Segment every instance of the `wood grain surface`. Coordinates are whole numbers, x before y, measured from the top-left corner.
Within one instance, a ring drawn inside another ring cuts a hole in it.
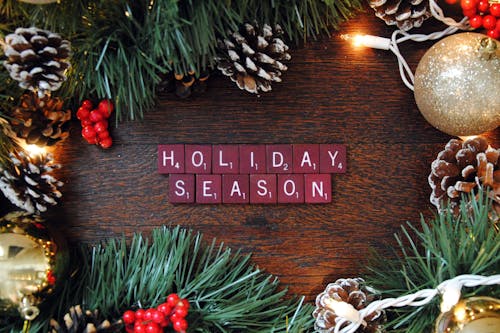
[[[429,202],[430,189],[427,182],[430,163],[451,137],[436,130],[423,119],[416,106],[412,92],[405,87],[400,79],[395,56],[387,51],[355,48],[339,38],[339,34],[360,32],[389,37],[393,30],[373,15],[370,8],[356,18],[343,25],[339,31],[321,41],[311,41],[292,52],[293,60],[283,78],[283,83],[273,85],[273,92],[256,96],[241,91],[229,80],[221,76],[211,76],[206,93],[183,101],[172,97],[159,102],[155,110],[146,114],[143,121],[125,122],[112,129],[114,146],[106,151],[85,143],[79,134],[80,128],[77,120],[73,124],[71,138],[54,152],[57,161],[64,165],[57,175],[65,182],[63,202],[54,212],[52,218],[70,242],[81,241],[95,243],[107,238],[140,232],[146,235],[154,228],[164,225],[181,225],[203,233],[208,241],[215,237],[229,247],[253,254],[253,260],[260,268],[279,277],[292,293],[304,295],[311,301],[329,282],[338,278],[360,276],[370,248],[386,252],[395,243],[393,235],[405,221],[419,222],[420,213],[431,217],[433,210]],[[204,144],[275,143],[343,143],[347,145],[348,173],[331,175],[333,203],[324,205],[172,205],[167,201],[168,177],[157,173],[157,145],[168,143]],[[420,43],[408,42],[400,47],[413,69],[432,42]],[[495,148],[500,146],[500,133],[499,129],[487,134]],[[429,21],[426,26],[427,31],[439,27],[437,23]]]

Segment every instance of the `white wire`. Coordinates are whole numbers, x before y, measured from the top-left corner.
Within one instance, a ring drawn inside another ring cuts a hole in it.
[[[419,307],[429,303],[438,295],[443,294],[448,288],[457,286],[461,289],[463,287],[473,287],[500,284],[500,274],[489,276],[473,275],[461,275],[443,282],[434,289],[424,289],[411,294],[402,296],[395,298],[390,298],[378,300],[371,303],[359,311],[359,322],[350,322],[347,326],[341,327],[350,320],[341,317],[336,323],[334,331],[336,333],[354,333],[362,324],[364,319],[373,313],[375,313],[391,307],[401,307],[410,306]]]

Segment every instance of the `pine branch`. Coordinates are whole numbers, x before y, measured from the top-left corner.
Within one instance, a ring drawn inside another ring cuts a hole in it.
[[[92,247],[82,247],[80,254],[72,259],[76,270],[71,280],[66,282],[51,309],[47,309],[35,323],[39,329],[47,323],[47,317],[53,312],[55,317],[61,318],[71,305],[80,304],[88,309],[99,309],[103,316],[111,321],[120,318],[124,310],[141,307],[146,308],[156,306],[165,301],[167,295],[174,292],[189,300],[191,307],[187,318],[190,330],[198,332],[281,332],[308,332],[312,327],[311,305],[302,305],[301,300],[294,298],[285,298],[286,289],[278,291],[278,280],[254,267],[250,261],[250,257],[234,253],[214,240],[209,245],[204,242],[201,235],[177,227],[170,229],[165,227],[153,231],[150,239],[138,235],[134,236],[128,247],[125,239],[112,240],[103,245]],[[10,332],[11,326],[4,329],[0,328],[0,332]]]
[[[460,217],[454,217],[450,211],[438,215],[427,224],[422,217],[420,229],[410,224],[402,227],[402,235],[397,235],[398,249],[394,251],[399,258],[390,260],[384,257],[378,257],[373,259],[366,278],[367,284],[381,291],[384,298],[395,297],[411,293],[427,288],[434,288],[442,282],[446,280],[462,274],[492,275],[500,273],[500,233],[495,229],[492,205],[491,200],[486,198],[485,193],[479,193],[478,200],[474,196],[470,198],[471,208],[466,205],[467,200],[462,200]],[[432,326],[439,313],[438,299],[432,303],[419,308],[411,307],[389,310],[389,317],[394,319],[388,324],[389,332],[403,332],[416,333],[432,331]],[[463,290],[463,297],[485,294],[494,297],[500,297],[500,288],[484,287],[473,290]]]

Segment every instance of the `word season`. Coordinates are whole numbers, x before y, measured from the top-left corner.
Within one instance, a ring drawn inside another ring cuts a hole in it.
[[[346,173],[346,146],[339,144],[292,144],[258,145],[245,144],[237,145],[196,145],[173,144],[158,146],[158,171],[162,174],[169,174],[169,202],[174,203],[216,204],[220,203],[237,204],[251,203],[256,204],[291,203],[331,203],[331,173]]]

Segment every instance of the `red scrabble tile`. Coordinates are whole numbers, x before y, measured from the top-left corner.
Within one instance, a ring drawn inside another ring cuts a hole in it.
[[[195,203],[195,176],[192,174],[170,174],[169,179],[169,202],[174,203]]]
[[[251,174],[249,178],[250,178],[250,204],[268,204],[277,203],[277,189],[276,191],[277,176],[274,174]]]
[[[320,162],[319,153],[319,144],[293,144],[293,173],[319,173]]]
[[[212,148],[212,172],[215,174],[223,174],[221,173],[230,174],[237,174],[239,171],[239,149],[238,145],[214,145]]]
[[[277,174],[277,181],[278,203],[304,203],[304,175],[300,174],[292,174],[288,175],[282,174]]]
[[[331,180],[331,174],[304,174],[305,188],[305,203],[331,203],[331,191],[332,187]]]
[[[262,174],[266,173],[266,149],[265,145],[239,145],[240,165],[240,174]]]
[[[175,173],[179,174],[184,173],[185,169],[184,149],[184,145],[180,144],[173,144],[171,145],[158,145],[158,172],[164,174]]]
[[[346,146],[341,144],[320,144],[320,173],[345,173],[347,169]]]
[[[223,174],[222,177],[222,185],[223,203],[233,204],[240,203],[249,203],[249,175],[241,175]]]
[[[185,173],[206,174],[211,174],[212,151],[212,147],[209,145],[185,145]]]
[[[222,202],[221,179],[221,175],[216,175],[196,174],[196,203],[203,204],[213,204]]]
[[[267,173],[292,173],[293,165],[293,158],[292,145],[282,144],[284,145],[266,145],[266,155]]]

